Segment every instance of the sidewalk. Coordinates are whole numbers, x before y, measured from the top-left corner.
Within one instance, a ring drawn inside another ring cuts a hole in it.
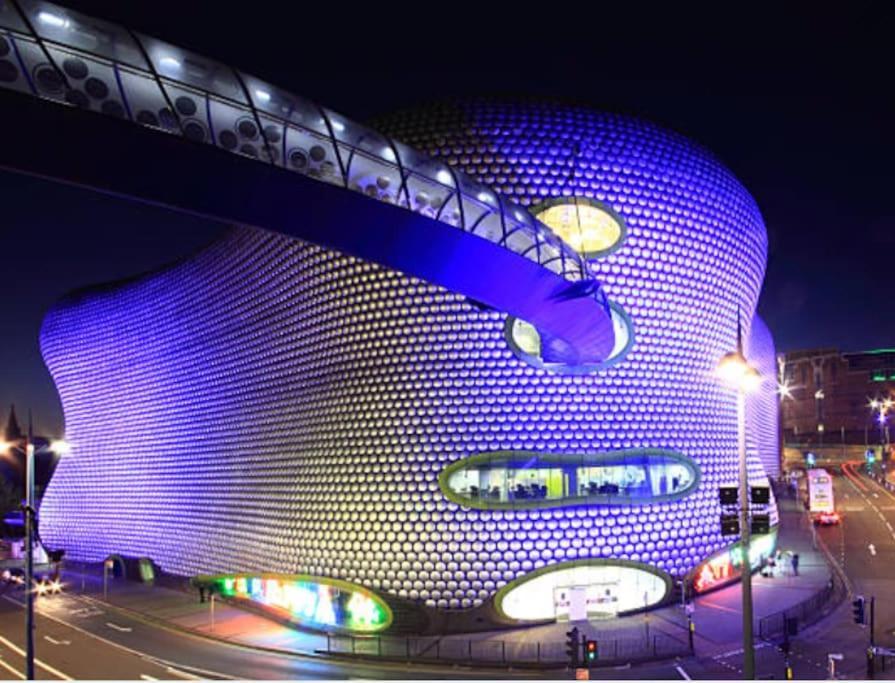
[[[779,499],[780,525],[778,533],[778,548],[795,552],[800,556],[799,575],[794,577],[789,569],[773,578],[766,578],[757,573],[753,574],[754,634],[759,638],[761,621],[793,608],[828,588],[832,578],[831,570],[822,552],[812,546],[813,528],[798,501],[792,498]],[[449,636],[441,641],[476,639],[506,641],[510,647],[521,652],[527,642],[538,641],[545,643],[564,643],[567,632],[573,625],[589,637],[611,645],[613,641],[638,641],[649,644],[657,634],[686,643],[688,626],[686,614],[679,604],[646,613],[619,618],[570,623],[564,622],[514,631],[495,631],[466,636]],[[693,620],[695,627],[694,649],[697,656],[711,656],[742,645],[741,584],[737,583],[695,598]]]
[[[331,636],[295,630],[252,611],[215,601],[213,626],[210,602],[200,603],[196,593],[118,579],[111,580],[107,601],[153,622],[248,646],[308,655],[334,653],[469,662],[473,660],[495,664],[526,661],[553,664],[565,661],[565,634],[572,624],[565,622],[532,628],[437,637],[390,638]],[[812,527],[794,499],[780,499],[779,548],[800,553],[800,576],[782,575],[771,579],[753,575],[753,597],[756,639],[761,633],[760,622],[820,594],[831,584],[831,571],[822,553],[812,546]],[[627,617],[574,623],[582,633],[599,641],[602,659],[620,661],[689,655],[687,616],[679,604],[651,612]],[[694,650],[698,657],[715,657],[742,645],[740,583],[695,598],[693,621],[695,625]],[[67,571],[68,594],[78,596],[83,582],[87,599],[103,599],[101,576]]]

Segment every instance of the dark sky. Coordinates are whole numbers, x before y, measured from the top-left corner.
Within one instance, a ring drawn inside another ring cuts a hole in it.
[[[639,115],[679,131],[711,148],[749,188],[763,212],[770,236],[770,256],[761,309],[782,350],[815,346],[837,346],[849,351],[895,345],[895,311],[891,271],[895,251],[893,57],[885,4],[841,3],[838,12],[820,12],[819,3],[731,4],[626,3],[623,13],[604,3],[503,3],[506,12],[487,4],[415,3],[250,2],[69,0],[68,7],[115,21],[227,62],[359,120],[433,98],[498,94],[571,98],[594,107]],[[148,270],[204,245],[222,226],[35,180],[0,173],[0,247],[6,276],[0,321],[0,407],[15,402],[22,413],[32,405],[39,432],[62,433],[61,409],[36,345],[42,313],[67,290]]]

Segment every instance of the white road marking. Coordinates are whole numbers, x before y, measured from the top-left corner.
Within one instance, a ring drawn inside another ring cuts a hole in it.
[[[183,678],[190,680],[202,680],[200,677],[192,675],[187,672],[169,666],[166,670],[167,672],[175,674]]]
[[[120,632],[132,632],[132,627],[127,627],[118,625],[111,622],[106,622],[106,626],[107,626]]]
[[[105,613],[101,610],[90,607],[85,607],[80,609],[71,611],[71,616],[81,617],[85,618],[93,616],[99,616]]]
[[[45,634],[44,639],[52,644],[57,645],[70,645],[71,643],[70,641],[66,640],[59,641],[50,636],[46,635]]]
[[[73,678],[52,667],[39,659],[35,658],[34,662],[38,666],[44,669],[50,673],[64,680],[74,680]],[[26,657],[26,652],[4,637],[0,635],[0,642],[23,657]]]
[[[169,672],[181,678],[192,677],[191,675],[174,667],[181,666],[177,663],[141,652],[115,642],[51,615],[44,613],[42,609],[38,608],[39,613],[46,618],[61,624],[78,632],[112,647],[122,650],[152,664],[166,666]],[[235,680],[234,677],[220,672],[196,667],[188,667],[192,670],[201,673],[207,678],[216,678],[224,680]],[[20,608],[24,609],[24,605],[9,596],[3,595],[3,599]],[[228,642],[224,644],[237,649],[246,649],[235,643]],[[201,637],[193,634],[194,639]]]
[[[876,550],[874,544],[870,543],[872,544],[867,545],[871,555],[874,556],[876,555]]]
[[[3,661],[2,656],[0,656],[0,666],[13,674],[22,680],[26,679],[25,675],[10,665]]]
[[[675,668],[682,678],[682,679],[687,680],[692,680],[691,678],[681,666],[677,665]]]
[[[160,680],[156,678],[145,674],[141,674],[140,677],[141,680],[150,681],[155,681]]]

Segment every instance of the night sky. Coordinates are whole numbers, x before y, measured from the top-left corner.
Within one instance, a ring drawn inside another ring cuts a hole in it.
[[[761,207],[770,237],[769,265],[760,310],[782,350],[821,346],[855,350],[895,345],[895,311],[891,271],[895,252],[895,210],[892,205],[895,159],[892,52],[883,5],[849,4],[850,10],[823,15],[813,5],[773,7],[773,11],[734,15],[735,5],[690,6],[691,17],[647,3],[621,15],[596,4],[600,12],[582,16],[573,6],[516,4],[515,16],[479,5],[367,3],[241,3],[202,2],[69,0],[68,7],[114,21],[234,65],[359,120],[431,99],[485,95],[528,95],[568,99],[597,108],[638,115],[681,132],[713,150],[747,186]],[[37,337],[43,312],[61,295],[74,288],[147,271],[201,247],[220,233],[221,225],[19,176],[0,173],[0,245],[5,273],[0,324],[0,407],[15,401],[21,414],[33,406],[38,433],[62,434],[61,406],[39,354]]]

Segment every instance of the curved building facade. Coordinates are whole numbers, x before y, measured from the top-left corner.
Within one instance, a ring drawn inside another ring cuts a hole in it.
[[[619,333],[627,336],[612,361],[595,367],[541,363],[524,327],[453,292],[357,258],[254,228],[237,228],[199,254],[142,278],[71,295],[47,314],[41,337],[43,354],[61,393],[73,455],[61,461],[41,509],[43,536],[79,560],[98,560],[112,553],[153,557],[165,570],[184,575],[270,572],[336,579],[439,609],[471,608],[496,599],[496,610],[514,621],[550,618],[575,610],[565,588],[587,586],[587,612],[630,611],[666,600],[672,584],[731,542],[720,535],[717,487],[737,480],[735,399],[712,375],[716,360],[735,345],[738,308],[750,320],[761,288],[767,240],[759,212],[749,194],[713,156],[674,133],[631,119],[556,105],[474,103],[396,115],[382,126],[538,213],[545,202],[595,206],[617,221],[616,242],[590,260],[620,314]],[[761,481],[773,463],[769,417],[755,417],[749,458],[752,481]],[[773,345],[765,327],[752,325],[753,348],[773,360]],[[529,602],[525,586],[550,599]]]

